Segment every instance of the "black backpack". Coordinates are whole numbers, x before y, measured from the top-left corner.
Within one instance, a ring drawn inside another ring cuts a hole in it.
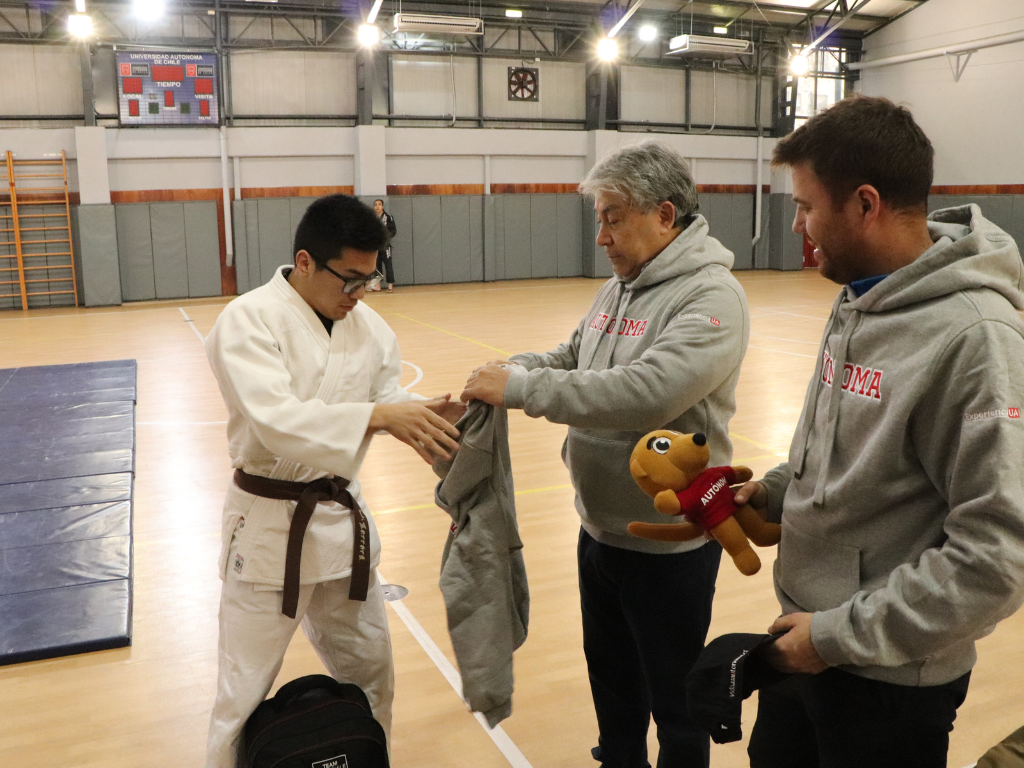
[[[357,685],[338,682],[327,675],[310,675],[292,681],[283,686],[275,696],[262,702],[248,719],[245,728],[245,765],[249,768],[389,768],[385,735],[382,726],[374,719],[366,696]]]

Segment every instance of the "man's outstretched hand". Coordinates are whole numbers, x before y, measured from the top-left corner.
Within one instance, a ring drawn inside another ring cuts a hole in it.
[[[460,397],[462,402],[467,403],[471,400],[480,400],[493,406],[500,407],[504,406],[504,394],[511,371],[498,361],[487,364],[474,370],[471,374]]]
[[[370,433],[382,430],[411,447],[430,465],[437,459],[450,460],[457,449],[459,432],[449,420],[437,411],[450,412],[457,404],[450,403],[450,395],[423,401],[410,401],[392,404],[375,404],[368,427]]]

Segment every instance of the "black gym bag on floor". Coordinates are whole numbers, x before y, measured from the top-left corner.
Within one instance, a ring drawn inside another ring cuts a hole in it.
[[[245,728],[245,765],[249,768],[389,768],[386,739],[382,726],[374,719],[366,696],[357,685],[338,682],[327,675],[310,675],[292,681],[283,686],[275,696],[262,702],[248,719]]]

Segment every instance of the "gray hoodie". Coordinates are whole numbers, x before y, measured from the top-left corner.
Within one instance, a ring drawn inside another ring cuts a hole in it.
[[[513,651],[522,645],[528,633],[529,595],[521,541],[518,533],[508,444],[507,411],[475,400],[457,425],[460,432],[460,449],[452,461],[436,461],[433,470],[442,479],[435,490],[436,503],[450,514],[453,520],[442,557],[440,586],[445,602],[450,636],[462,677],[464,698],[473,711],[481,711],[492,728],[511,714],[513,686]]]
[[[626,525],[633,520],[664,524],[651,499],[638,488],[629,473],[629,458],[635,444],[647,431],[662,428],[706,433],[711,447],[711,466],[729,464],[733,453],[727,425],[735,410],[734,392],[749,335],[748,309],[743,289],[729,271],[734,256],[709,234],[706,220],[700,216],[647,265],[633,282],[614,277],[601,286],[592,306],[567,343],[547,354],[520,354],[511,358],[529,371],[510,377],[505,392],[505,406],[523,409],[527,415],[570,426],[562,452],[576,493],[576,504],[584,529],[599,542],[622,548],[651,553],[669,553],[696,549],[705,539],[680,543],[653,542],[628,535]]]
[[[776,590],[784,612],[812,611],[811,638],[823,661],[866,677],[903,685],[926,686],[948,683],[970,670],[976,659],[974,643],[1024,602],[1024,378],[1024,325],[1016,310],[1024,307],[1024,269],[1013,239],[984,218],[976,205],[933,212],[928,226],[935,244],[914,262],[890,275],[858,298],[848,286],[840,292],[828,323],[787,463],[771,471],[763,481],[769,493],[769,517],[784,527],[775,569]]]

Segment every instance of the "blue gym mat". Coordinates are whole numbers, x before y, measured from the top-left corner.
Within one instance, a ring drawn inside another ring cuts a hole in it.
[[[0,665],[126,646],[131,643],[132,599],[132,506],[135,442],[136,361],[132,360],[0,370]]]

